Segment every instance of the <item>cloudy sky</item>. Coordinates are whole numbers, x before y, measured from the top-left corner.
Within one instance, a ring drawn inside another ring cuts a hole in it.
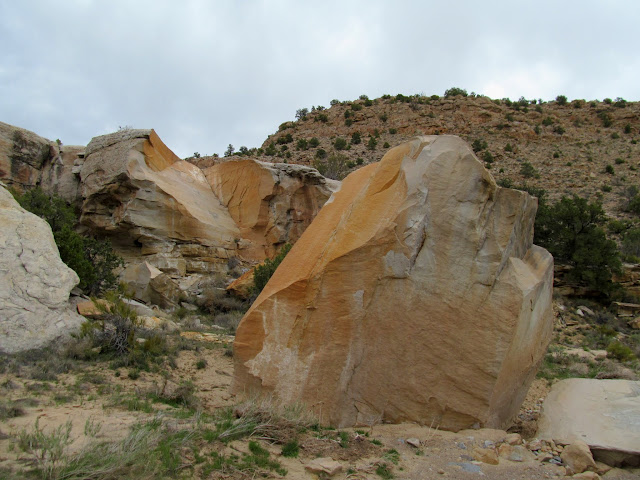
[[[352,100],[364,93],[372,98],[387,94],[441,94],[453,85],[496,98],[541,98],[549,101],[559,94],[586,99],[618,98],[640,101],[640,57],[639,44],[640,0],[625,0],[385,1],[201,0],[0,0],[0,121],[26,128],[50,139],[60,139],[66,144],[87,144],[91,137],[117,130],[120,125],[154,129],[178,155],[223,153],[227,145],[256,147],[284,121],[293,120],[297,108],[326,105],[333,99]]]

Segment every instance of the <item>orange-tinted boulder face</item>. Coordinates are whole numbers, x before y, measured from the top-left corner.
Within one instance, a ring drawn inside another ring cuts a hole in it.
[[[236,393],[269,393],[286,403],[303,401],[319,415],[323,423],[338,426],[410,421],[452,430],[476,426],[504,428],[518,410],[551,338],[553,259],[547,251],[532,244],[536,200],[523,192],[499,187],[465,143],[455,136],[418,137],[389,151],[379,163],[369,165],[348,176],[295,245],[239,325],[235,342],[235,371],[233,388]]]
[[[339,182],[325,178],[314,169],[303,166],[280,163],[274,164],[251,160],[229,160],[204,169],[205,175],[216,195],[228,209],[229,213],[239,228],[241,236],[246,242],[241,253],[243,259],[260,260],[273,255],[279,245],[296,242],[315,217],[322,206],[339,186]]]

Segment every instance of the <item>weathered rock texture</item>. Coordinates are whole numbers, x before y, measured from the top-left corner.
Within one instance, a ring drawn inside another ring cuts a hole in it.
[[[614,466],[622,464],[640,466],[640,381],[584,379],[573,378],[555,383],[544,402],[541,417],[538,423],[538,437],[564,444],[570,444],[577,440],[583,441],[588,444],[595,459]]]
[[[84,147],[74,146],[63,146],[39,136],[27,130],[0,122],[0,180],[19,191],[39,185],[47,192],[58,194],[69,202],[77,202],[79,198],[79,167],[83,160]]]
[[[257,260],[261,260],[274,254],[277,247],[285,243],[295,243],[331,195],[339,186],[339,182],[325,178],[314,169],[298,165],[291,165],[282,163],[274,164],[250,160],[238,160],[219,163],[203,170],[216,195],[228,209],[231,216],[240,230],[242,238],[250,242],[247,250],[243,252],[243,256]]]
[[[190,163],[180,160],[159,138],[153,130],[126,130],[94,138],[87,147],[85,160],[81,172],[83,202],[81,223],[95,233],[111,236],[116,246],[128,257],[143,257],[152,265],[180,276],[188,273],[205,273],[215,270],[215,265],[234,255],[236,248],[234,238],[239,237],[239,231],[228,212],[215,195],[201,170]]]
[[[85,319],[72,311],[68,304],[70,290],[79,282],[78,275],[61,261],[50,227],[45,221],[21,208],[8,191],[0,186],[0,273],[0,352],[12,353],[41,347],[56,339],[67,335],[75,328],[79,327]]]
[[[420,137],[389,151],[380,163],[370,165],[350,174],[293,248],[241,322],[235,341],[234,392],[270,392],[284,402],[304,402],[320,414],[323,422],[339,426],[408,421],[454,430],[478,425],[503,429],[517,412],[552,336],[551,298],[553,263],[550,253],[532,244],[536,200],[524,192],[500,188],[462,140],[452,136]]]

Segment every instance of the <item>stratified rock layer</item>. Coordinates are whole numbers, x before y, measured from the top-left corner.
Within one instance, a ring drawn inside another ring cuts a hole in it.
[[[518,410],[553,333],[551,303],[553,261],[549,252],[532,244],[536,200],[524,192],[500,188],[462,140],[452,136],[419,137],[388,152],[380,163],[369,165],[349,175],[290,252],[240,324],[234,345],[235,359],[234,392],[267,392],[288,403],[303,401],[320,415],[322,422],[339,426],[409,421],[455,430],[476,425],[503,429]]]
[[[183,272],[206,273],[215,269],[215,263],[225,262],[228,257],[233,256],[236,248],[234,238],[239,237],[239,231],[228,212],[215,195],[201,170],[190,163],[181,160],[166,147],[153,130],[126,130],[112,134],[94,138],[87,147],[85,160],[81,172],[83,202],[81,223],[95,233],[110,235],[121,252],[128,257],[139,257],[141,253],[150,264],[159,268]]]
[[[51,230],[47,222],[21,208],[6,189],[0,187],[0,281],[0,352],[12,353],[41,347],[58,338],[66,336],[83,322],[84,318],[72,311],[68,304],[70,290],[79,282],[78,275],[61,261]]]

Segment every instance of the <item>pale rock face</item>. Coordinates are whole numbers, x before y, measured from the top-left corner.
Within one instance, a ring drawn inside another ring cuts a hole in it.
[[[543,404],[542,412],[538,424],[538,437],[562,444],[571,444],[581,440],[588,445],[595,459],[613,466],[622,465],[640,466],[640,382],[616,379],[591,379],[573,378],[560,381],[554,384]]]
[[[235,252],[234,238],[239,237],[239,231],[226,209],[215,195],[201,170],[189,163],[179,159],[162,142],[153,130],[128,130],[94,138],[87,147],[85,160],[81,168],[83,202],[81,223],[96,233],[109,235],[127,258],[126,248],[135,249],[134,256],[144,255],[149,262],[174,273],[212,271],[211,263],[223,262]],[[170,260],[191,257],[180,250],[191,245],[199,251],[189,260]]]
[[[339,188],[339,182],[324,178],[316,170],[309,167],[281,163],[273,164],[252,160],[235,160],[218,163],[204,170],[205,175],[216,195],[228,209],[229,213],[239,228],[242,238],[249,241],[248,248],[242,250],[243,259],[261,260],[274,254],[278,246],[287,243],[295,243],[333,192]]]
[[[536,200],[523,192],[500,188],[462,140],[452,136],[421,137],[390,150],[381,161],[350,174],[297,242],[240,324],[234,345],[235,359],[234,392],[241,393],[267,392],[287,403],[302,401],[321,415],[321,421],[337,426],[410,421],[452,430],[479,426],[504,429],[517,412],[553,334],[551,304],[553,259],[547,251],[532,244]]]
[[[85,146],[59,146],[55,145],[53,149],[54,156],[44,166],[42,170],[41,181],[41,185],[44,191],[59,196],[70,203],[81,204],[80,171],[84,160]]]
[[[8,191],[0,187],[0,274],[0,352],[12,353],[41,347],[59,338],[66,336],[81,325],[85,319],[74,312],[68,304],[70,290],[79,282],[78,275],[61,261],[50,227],[45,221],[21,208]]]

